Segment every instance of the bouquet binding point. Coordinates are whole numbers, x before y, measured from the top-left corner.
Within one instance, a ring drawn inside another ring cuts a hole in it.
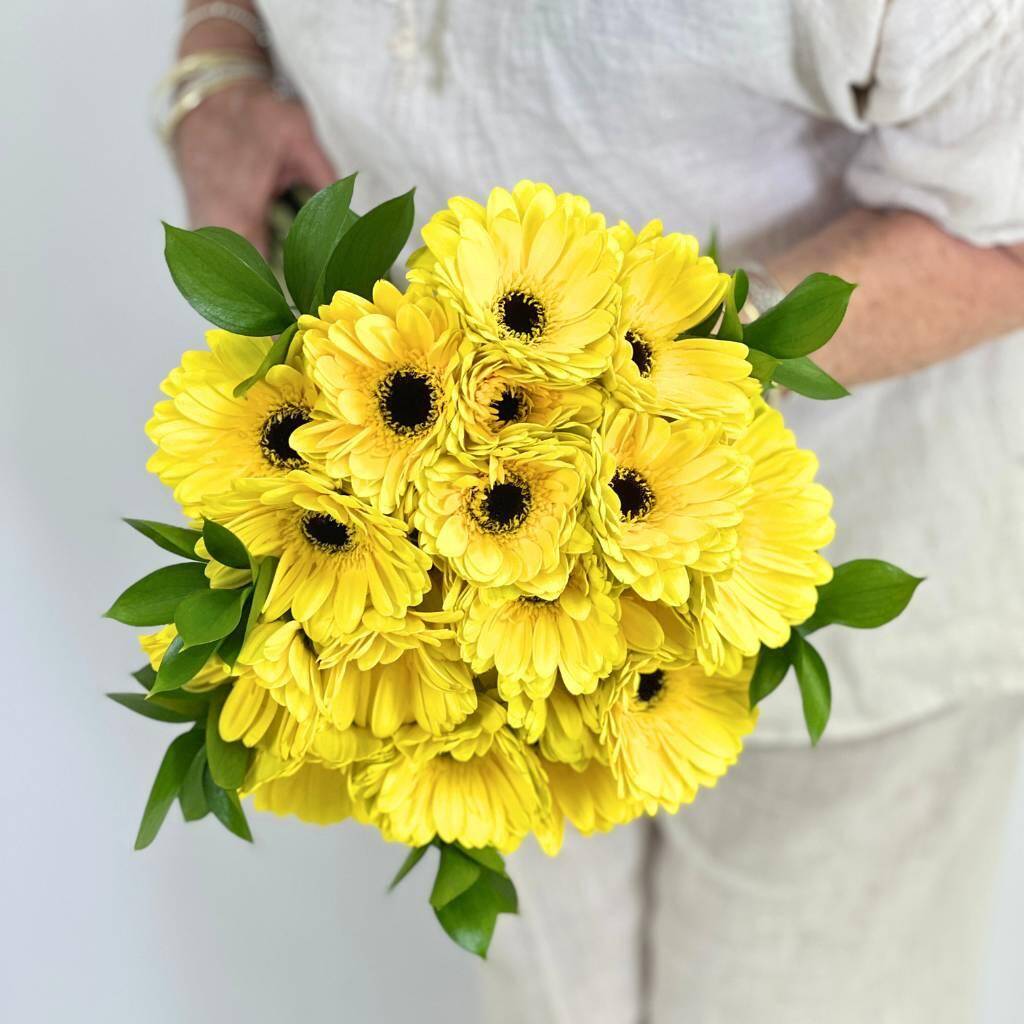
[[[822,626],[876,627],[900,614],[920,580],[885,562],[865,559],[832,568],[819,551],[832,540],[831,497],[767,396],[777,384],[819,400],[847,393],[809,358],[840,325],[854,286],[827,274],[812,274],[773,308],[743,319],[748,280],[742,269],[726,275],[690,235],[606,223],[585,199],[527,181],[491,192],[485,205],[457,196],[427,223],[401,292],[387,277],[414,224],[412,192],[355,215],[353,174],[310,198],[283,242],[283,284],[250,243],[224,228],[166,229],[166,261],[178,290],[214,328],[168,377],[146,432],[157,447],[148,465],[172,490],[188,525],[129,519],[131,527],[180,559],[128,587],[106,615],[135,627],[161,627],[140,639],[149,662],[134,675],[145,691],[109,695],[145,717],[186,727],[168,746],[145,809],[135,847],[151,844],[175,800],[187,822],[212,815],[241,839],[252,840],[242,804],[323,824],[354,817],[410,848],[395,885],[434,847],[440,852],[430,902],[443,928],[461,947],[485,956],[498,915],[518,909],[503,857],[531,833],[553,855],[567,823],[588,834],[689,803],[736,761],[762,701],[794,670],[812,743],[822,736],[832,703],[828,671],[809,637]]]

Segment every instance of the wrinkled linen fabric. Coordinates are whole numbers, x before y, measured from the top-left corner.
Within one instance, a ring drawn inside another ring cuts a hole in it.
[[[921,211],[961,238],[982,245],[1024,241],[1024,2],[1018,0],[775,0],[733,5],[718,0],[599,2],[595,0],[385,0],[370,4],[324,0],[262,0],[279,57],[307,105],[339,173],[360,170],[359,203],[363,208],[416,184],[419,224],[456,192],[482,199],[493,185],[530,177],[585,195],[613,221],[624,216],[637,226],[657,215],[668,227],[705,235],[717,224],[727,265],[767,257],[856,203]],[[1024,399],[1024,340],[1019,333],[905,378],[866,385],[841,402],[787,401],[782,407],[800,442],[820,453],[823,480],[834,493],[838,532],[830,559],[871,556],[889,559],[929,579],[899,623],[870,635],[833,629],[819,635],[835,688],[832,737],[862,736],[975,695],[1024,690]],[[767,703],[752,744],[806,741],[795,688],[787,685]]]
[[[531,842],[508,862],[519,889],[521,914],[500,921],[482,980],[486,1024],[905,1024],[973,1024],[978,1020],[977,981],[988,928],[992,892],[1024,721],[1024,697],[1014,695],[978,700],[865,739],[825,743],[815,750],[784,746],[749,750],[724,780],[674,816],[662,815],[589,838],[572,835],[558,858],[548,858]]]

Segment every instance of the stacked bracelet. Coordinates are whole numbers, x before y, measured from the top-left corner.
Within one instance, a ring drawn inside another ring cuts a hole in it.
[[[212,50],[194,53],[178,61],[156,86],[156,110],[154,117],[157,131],[166,144],[170,144],[178,126],[186,115],[197,108],[204,100],[228,86],[247,80],[270,80],[272,71],[265,61],[240,51]]]

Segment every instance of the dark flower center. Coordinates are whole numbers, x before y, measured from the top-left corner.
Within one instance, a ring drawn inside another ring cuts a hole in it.
[[[652,672],[640,673],[636,696],[638,700],[644,703],[649,703],[664,689],[664,673],[660,668]]]
[[[529,403],[525,392],[522,388],[512,385],[506,385],[503,389],[500,397],[490,403],[496,421],[502,426],[523,421],[529,410]]]
[[[327,514],[310,512],[305,515],[301,522],[301,530],[306,539],[315,547],[322,551],[330,553],[344,553],[351,550],[355,545],[355,540],[350,529],[347,525]]]
[[[619,499],[622,517],[628,521],[643,517],[654,507],[655,497],[644,477],[634,469],[617,469],[610,482],[610,486]]]
[[[495,311],[498,322],[508,334],[517,335],[526,340],[534,340],[543,332],[547,318],[544,307],[538,299],[528,293],[518,290],[514,290],[505,293],[498,299]]]
[[[625,337],[631,348],[632,359],[642,377],[649,377],[652,371],[653,357],[653,351],[649,342],[639,333],[631,329],[626,332]]]
[[[290,440],[292,432],[310,421],[311,417],[307,409],[294,405],[283,405],[272,411],[262,425],[260,435],[260,447],[266,461],[276,468],[285,469],[295,469],[304,465],[304,459],[291,447]]]
[[[532,503],[530,490],[526,483],[519,478],[509,477],[505,482],[497,483],[485,488],[474,488],[470,495],[469,506],[469,514],[485,532],[497,534],[513,532],[520,527],[529,514]]]
[[[412,367],[393,371],[385,376],[377,386],[376,395],[382,417],[390,429],[400,435],[415,436],[424,432],[436,421],[439,413],[439,391],[431,376]]]

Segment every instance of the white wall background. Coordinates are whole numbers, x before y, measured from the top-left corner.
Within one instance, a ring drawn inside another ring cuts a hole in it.
[[[102,698],[104,690],[132,688],[126,673],[141,662],[128,629],[98,617],[123,585],[163,562],[159,552],[118,522],[121,515],[169,518],[170,497],[142,467],[150,449],[142,430],[162,376],[200,337],[200,324],[173,289],[162,260],[161,219],[182,223],[182,205],[168,162],[146,125],[149,90],[168,62],[178,7],[176,0],[6,1],[0,49],[0,110],[3,375],[0,390],[2,484],[2,663],[6,699],[0,712],[0,1019],[9,1022],[268,1022],[316,1020],[466,1024],[477,1020],[476,966],[441,935],[426,904],[427,877],[414,877],[390,897],[383,890],[401,855],[355,824],[322,830],[251,814],[257,843],[248,848],[210,821],[185,829],[175,809],[154,847],[138,855],[130,850],[139,815],[171,727],[135,718]],[[1021,1018],[1019,950],[1024,943],[1024,791],[1014,805],[986,974],[982,1024],[1016,1024]]]

